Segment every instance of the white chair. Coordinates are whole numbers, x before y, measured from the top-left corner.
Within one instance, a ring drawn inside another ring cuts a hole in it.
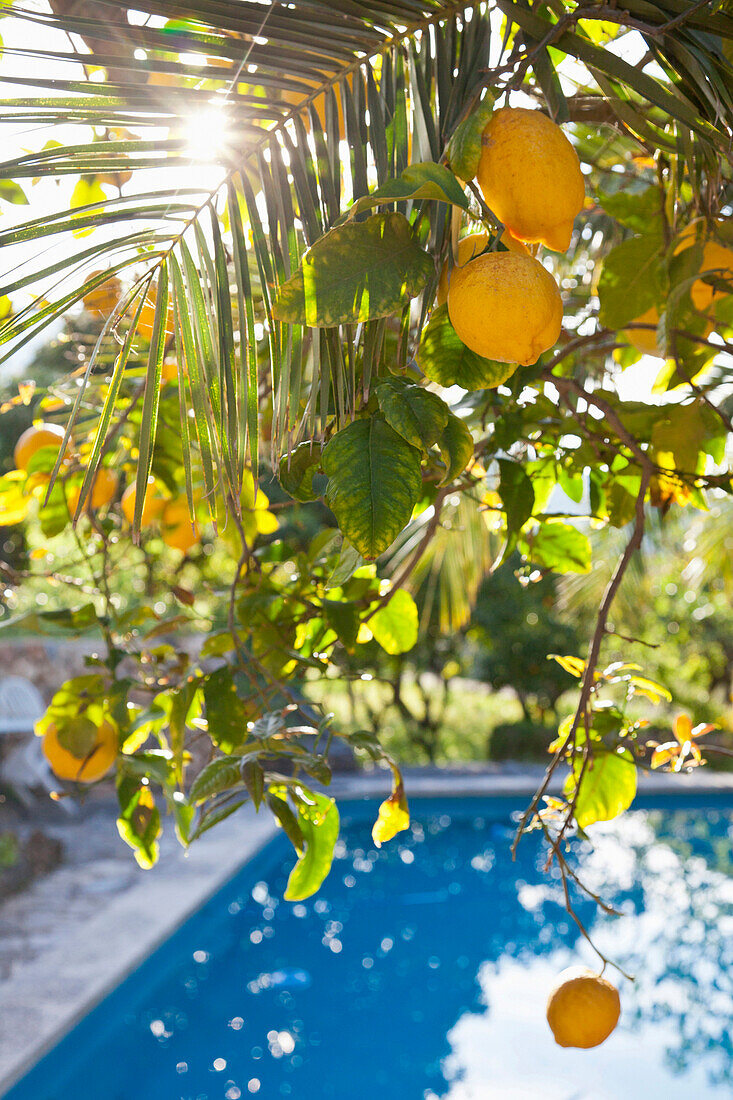
[[[32,733],[36,722],[44,713],[46,708],[42,696],[34,684],[21,676],[9,676],[0,680],[0,734],[13,734]]]
[[[30,808],[34,802],[34,790],[41,788],[48,794],[57,788],[58,784],[43,753],[41,740],[34,736],[34,724],[44,713],[46,708],[40,692],[30,681],[18,676],[9,676],[0,680],[0,735],[31,735],[0,757],[0,777],[13,791],[24,805]],[[68,799],[64,799],[56,803],[69,812],[74,812],[75,808]]]

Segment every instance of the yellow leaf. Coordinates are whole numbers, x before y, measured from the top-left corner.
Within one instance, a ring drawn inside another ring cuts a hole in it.
[[[403,831],[409,827],[410,819],[409,810],[401,778],[397,778],[400,774],[395,770],[396,783],[393,792],[380,806],[377,820],[372,828],[372,838],[374,843],[378,848],[383,843],[393,838],[398,832]]]
[[[672,697],[671,693],[664,687],[656,682],[645,677],[635,676],[631,676],[629,682],[633,686],[635,694],[641,694],[649,699],[652,703],[657,703],[664,699],[671,702]]]
[[[262,534],[267,534],[272,533],[277,530],[279,525],[276,516],[265,507],[260,508],[256,506],[254,517],[257,531]]]
[[[660,767],[672,759],[674,754],[668,747],[663,745],[657,748],[654,752],[651,759],[651,768],[655,769]]]
[[[0,479],[0,525],[9,526],[23,522],[26,517],[30,502],[29,498],[24,494],[21,487],[25,479],[22,473],[20,478],[13,476],[21,472],[15,471]]]
[[[553,659],[568,673],[578,678],[581,677],[585,668],[585,661],[580,658],[573,656],[562,656],[555,654],[549,654],[547,659]]]
[[[72,210],[89,206],[106,201],[107,196],[99,183],[94,179],[81,177],[73,189],[70,205]],[[78,237],[84,237],[94,232],[94,226],[83,226],[73,230],[73,236]],[[79,215],[73,213],[72,217],[86,218],[91,214],[86,210],[80,210]]]
[[[673,728],[676,739],[682,745],[691,739],[692,733],[692,725],[690,717],[685,714],[681,714],[675,719]]]
[[[18,383],[19,397],[22,403],[22,404],[26,406],[30,404],[36,388],[36,383],[32,379]]]

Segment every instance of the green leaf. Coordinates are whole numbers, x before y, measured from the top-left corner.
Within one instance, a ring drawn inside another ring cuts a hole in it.
[[[28,199],[19,184],[12,180],[3,178],[0,182],[0,198],[13,204],[24,205],[28,205]]]
[[[420,452],[409,444],[380,417],[373,416],[355,421],[332,437],[323,453],[323,467],[329,478],[326,494],[326,502],[334,513],[341,529],[359,553],[366,559],[374,559],[386,550],[409,520],[422,489]]]
[[[473,455],[474,449],[474,443],[470,431],[464,421],[451,412],[438,440],[438,444],[442,458],[446,466],[446,473],[439,484],[443,486],[450,483],[463,471]]]
[[[97,737],[97,728],[93,721],[81,714],[76,714],[57,726],[58,740],[61,746],[81,761],[88,757],[94,747]]]
[[[428,199],[450,203],[465,210],[469,209],[469,202],[456,176],[445,166],[432,162],[422,162],[407,167],[399,178],[389,180],[373,192],[358,199],[348,212],[350,218],[364,210],[384,202]]]
[[[201,646],[200,654],[202,658],[214,656],[221,656],[236,649],[236,644],[234,639],[228,631],[224,631],[208,635]]]
[[[476,107],[466,119],[457,126],[448,144],[447,151],[448,163],[459,178],[468,181],[473,180],[477,172],[482,149],[482,135],[493,114],[493,100],[490,94]]]
[[[263,768],[257,760],[253,759],[249,759],[244,761],[241,768],[241,776],[256,810],[258,810],[262,802],[264,791],[264,775]]]
[[[52,635],[59,633],[71,633],[75,635],[98,626],[98,619],[95,607],[91,602],[75,608],[65,608],[43,612],[33,611],[11,618],[0,623],[0,629],[5,629],[22,623],[27,630]]]
[[[197,804],[225,791],[241,786],[242,782],[241,760],[237,757],[222,757],[212,761],[202,769],[191,786],[188,797],[192,804]]]
[[[280,287],[279,295],[273,308],[273,315],[277,320],[314,327],[330,327],[388,316],[399,311],[422,290],[434,272],[433,260],[417,243],[408,220],[400,213],[381,213],[362,222],[350,223],[334,228],[309,249],[296,273]]]
[[[499,459],[500,477],[499,494],[502,500],[506,514],[507,533],[509,537],[519,531],[532,514],[535,497],[531,481],[520,464],[507,460]]]
[[[334,799],[309,791],[303,791],[303,796],[297,800],[297,818],[306,847],[290,874],[284,896],[286,900],[297,901],[309,897],[317,891],[329,872],[333,858],[333,850],[339,834],[339,813]]]
[[[533,538],[520,541],[520,548],[531,561],[539,566],[560,573],[588,573],[591,567],[591,548],[589,538],[573,525],[561,522],[548,522],[542,524]]]
[[[390,599],[368,622],[375,639],[384,650],[391,655],[407,652],[415,645],[418,635],[418,611],[413,597],[403,589],[398,589]]]
[[[247,725],[248,717],[243,701],[238,696],[231,669],[226,666],[208,675],[204,684],[204,694],[209,735],[214,744],[225,753],[232,753],[241,747],[248,735]]]
[[[297,852],[303,852],[305,847],[304,837],[298,820],[286,800],[287,789],[280,785],[269,787],[266,797],[267,804],[273,814]]]
[[[323,600],[323,608],[326,621],[349,652],[353,651],[359,630],[359,617],[353,604],[347,602],[334,600]]]
[[[630,806],[635,796],[637,787],[637,770],[631,753],[626,750],[620,753],[601,752],[596,749],[583,775],[575,808],[575,819],[582,830],[597,822],[614,819]],[[573,764],[573,771],[566,781],[564,790],[569,800],[574,796],[581,768],[581,761],[576,759]]]
[[[623,190],[611,193],[598,189],[598,200],[603,209],[620,223],[638,233],[646,234],[656,219],[661,219],[662,208],[659,188],[653,186],[641,191]]]
[[[136,777],[123,777],[118,784],[118,797],[120,808],[120,814],[117,820],[117,828],[122,839],[132,848],[138,864],[145,869],[151,868],[157,861],[159,852],[158,839],[162,831],[160,817],[149,785],[143,785]]]
[[[497,387],[507,380],[517,369],[517,364],[496,362],[478,355],[467,347],[458,337],[449,319],[447,303],[433,310],[429,323],[423,330],[416,358],[419,366],[427,378],[445,388],[454,384],[469,391]]]
[[[616,528],[621,528],[634,519],[636,512],[636,499],[634,495],[630,494],[622,484],[614,481],[606,495],[606,506],[610,524]]]
[[[450,412],[449,408],[439,396],[417,385],[398,378],[392,378],[376,385],[375,391],[380,408],[388,424],[409,443],[416,448],[427,451],[431,445],[438,440],[447,422]]]
[[[39,518],[42,534],[49,539],[59,534],[70,524],[70,515],[63,483],[58,478],[53,484],[47,497],[39,508]]]
[[[325,587],[328,589],[339,587],[347,582],[359,568],[364,565],[364,558],[348,540],[344,538],[339,557]]]
[[[602,324],[617,330],[658,304],[664,296],[664,269],[660,239],[656,234],[632,238],[615,247],[605,258],[599,281],[598,290],[600,301],[599,317]]]
[[[246,803],[246,798],[242,798],[231,801],[226,801],[214,810],[205,813],[194,831],[189,837],[189,843],[199,837],[204,833],[230,816],[242,807]]]
[[[280,460],[277,477],[285,492],[300,502],[307,502],[317,499],[319,494],[313,487],[313,477],[321,463],[321,449],[309,442],[300,443],[290,454],[283,456]]]

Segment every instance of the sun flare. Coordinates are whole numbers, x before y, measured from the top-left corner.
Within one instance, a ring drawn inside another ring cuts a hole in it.
[[[198,162],[220,162],[231,137],[228,118],[222,107],[210,106],[191,114],[185,123],[183,131],[188,153]]]

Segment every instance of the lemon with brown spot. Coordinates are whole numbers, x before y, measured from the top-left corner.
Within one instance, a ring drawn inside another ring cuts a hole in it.
[[[54,773],[59,779],[87,784],[95,782],[104,777],[115,763],[118,751],[118,736],[113,726],[106,721],[95,727],[90,720],[81,719],[88,728],[76,730],[65,746],[60,742],[58,729],[54,723],[49,724],[43,736],[43,752]],[[74,752],[68,745],[74,745]]]
[[[547,1019],[556,1042],[560,1046],[587,1049],[597,1046],[606,1040],[616,1027],[620,1016],[620,999],[617,989],[606,979],[586,967],[571,967],[561,973],[550,993],[547,1004]]]
[[[27,471],[32,458],[40,450],[46,448],[54,448],[57,455],[61,447],[65,433],[63,428],[53,423],[41,422],[26,429],[19,438],[14,449],[14,461],[17,469]],[[71,450],[67,447],[65,457],[71,457]]]
[[[573,146],[563,132],[549,117],[536,110],[506,107],[496,111],[483,132],[481,157],[476,177],[487,204],[514,236],[525,242],[539,242],[556,251],[565,252],[570,244],[574,220],[584,206],[585,186],[578,156]]]
[[[542,353],[555,344],[561,332],[563,312],[561,296],[552,275],[533,257],[512,252],[493,252],[483,254],[452,273],[447,303],[450,320],[461,341],[477,354],[494,361],[527,365],[534,363]]]

